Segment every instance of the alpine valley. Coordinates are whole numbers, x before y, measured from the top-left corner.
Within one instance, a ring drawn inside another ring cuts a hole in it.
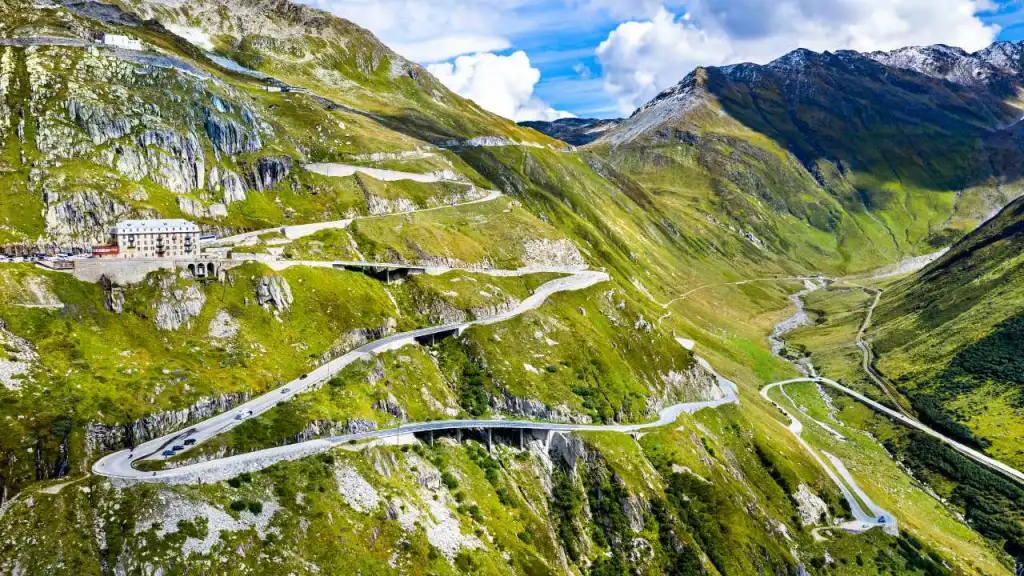
[[[998,43],[975,53],[940,45],[873,53],[796,51],[768,64],[699,68],[625,119],[516,123],[482,110],[351,22],[289,0],[0,0],[0,477],[0,575],[383,574],[735,575],[1016,574],[1024,563],[1024,198],[1024,44]],[[197,234],[176,258],[137,258],[111,229],[169,220]]]

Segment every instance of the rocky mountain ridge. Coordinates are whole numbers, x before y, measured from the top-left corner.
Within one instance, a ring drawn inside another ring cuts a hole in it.
[[[741,86],[752,88],[776,84],[795,97],[819,87],[834,97],[836,88],[852,81],[888,83],[898,89],[905,85],[908,91],[938,91],[942,87],[915,76],[926,77],[973,89],[978,93],[973,96],[963,89],[954,89],[956,99],[981,101],[983,107],[972,120],[992,129],[1019,118],[1019,111],[1011,106],[999,106],[1012,97],[1024,78],[1024,42],[997,42],[972,54],[958,48],[942,45],[908,47],[885,52],[861,53],[849,50],[819,53],[806,49],[797,49],[767,64],[742,63],[718,67],[699,67],[680,81],[637,109],[619,128],[604,135],[597,141],[617,145],[627,143],[651,129],[682,117],[688,112]]]
[[[589,143],[599,138],[602,134],[618,125],[622,121],[618,119],[570,118],[562,118],[551,122],[541,121],[530,121],[520,122],[521,126],[530,128],[574,146],[581,146]]]

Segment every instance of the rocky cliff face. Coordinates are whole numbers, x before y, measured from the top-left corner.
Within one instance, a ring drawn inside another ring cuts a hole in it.
[[[4,321],[0,318],[0,346],[3,350],[0,360],[0,385],[10,390],[18,390],[22,385],[23,381],[32,377],[32,373],[37,367],[39,363],[39,356],[31,342],[24,339],[9,331]]]
[[[715,376],[694,362],[689,369],[681,371],[670,371],[666,373],[660,374],[660,384],[648,400],[647,407],[647,414],[653,416],[660,412],[663,408],[681,401],[691,401],[695,400],[706,401],[718,400],[725,397],[725,393],[719,385]]]
[[[514,395],[502,388],[500,395],[492,395],[489,403],[495,412],[515,418],[533,419],[554,422],[579,423],[584,424],[593,422],[589,415],[575,413],[565,405],[552,407],[534,398],[526,398]]]
[[[129,423],[109,425],[98,423],[90,423],[86,429],[86,451],[91,454],[115,451],[132,447],[176,430],[182,429],[189,423],[196,422],[231,409],[238,405],[247,401],[251,396],[247,393],[221,394],[215,397],[201,399],[191,406],[181,410],[159,412]]]
[[[245,199],[247,184],[237,173],[237,157],[261,152],[264,138],[273,136],[273,129],[246,103],[244,94],[175,68],[151,64],[148,60],[134,61],[112,51],[71,46],[35,46],[22,49],[4,47],[0,55],[0,92],[6,96],[0,110],[0,132],[16,128],[22,147],[22,163],[30,165],[32,176],[27,185],[46,205],[45,222],[47,235],[61,242],[102,242],[107,229],[120,218],[143,213],[131,204],[146,198],[120,198],[110,194],[109,175],[101,186],[100,168],[109,169],[130,183],[149,180],[174,194],[207,193],[207,173],[212,177],[208,188],[227,204]],[[261,191],[270,190],[289,172],[291,161],[253,158],[250,185]],[[65,171],[66,162],[85,162],[85,169]],[[191,214],[218,217],[219,211],[201,213],[192,207]],[[21,111],[17,120],[12,116],[8,101]],[[21,62],[27,74],[20,76],[14,72]]]
[[[174,276],[166,275],[158,281],[163,296],[155,304],[156,311],[155,321],[160,330],[176,330],[185,325],[191,325],[191,320],[199,316],[206,301],[206,296],[196,283],[178,284]]]

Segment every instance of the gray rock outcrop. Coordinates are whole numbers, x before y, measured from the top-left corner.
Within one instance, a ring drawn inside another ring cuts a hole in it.
[[[410,200],[405,198],[386,199],[373,194],[365,194],[369,215],[385,215],[395,213],[409,212],[417,209],[417,205]]]
[[[216,150],[221,154],[231,157],[239,154],[256,152],[262,149],[263,144],[257,131],[251,131],[229,118],[224,118],[212,113],[208,113],[204,124],[206,133]]]
[[[716,377],[695,362],[689,368],[679,371],[670,370],[669,372],[660,374],[661,385],[660,389],[652,390],[652,394],[648,399],[646,410],[647,415],[654,415],[666,406],[682,401],[707,401],[718,400],[725,397],[725,393],[719,385]]]
[[[238,174],[228,169],[220,169],[216,166],[211,169],[208,181],[208,185],[210,192],[221,196],[224,204],[230,204],[234,202],[240,202],[246,200],[247,192],[245,184]]]
[[[376,423],[370,420],[354,418],[343,422],[320,420],[316,420],[311,422],[300,432],[289,440],[293,443],[303,442],[318,438],[336,436],[369,432],[377,429]]]
[[[194,133],[183,135],[173,130],[163,129],[159,130],[148,130],[139,136],[138,145],[145,150],[144,154],[148,168],[148,174],[154,181],[175,193],[180,194],[203,188],[205,181],[205,156],[198,138]]]
[[[288,309],[294,301],[289,284],[282,276],[264,276],[259,281],[256,288],[256,295],[257,303],[269,311],[272,308],[278,311],[283,311]]]
[[[179,196],[177,199],[178,206],[181,211],[195,218],[208,219],[218,219],[226,217],[228,214],[227,208],[224,204],[216,203],[206,206],[200,201],[189,197]]]
[[[386,398],[379,399],[372,404],[372,408],[375,410],[386,413],[402,421],[407,419],[406,411],[392,393],[389,393]]]
[[[250,393],[225,394],[201,399],[188,408],[175,411],[162,411],[128,423],[108,425],[97,423],[89,423],[86,428],[86,451],[91,454],[100,451],[115,451],[131,447],[181,428],[190,423],[202,420],[231,409],[249,399]]]
[[[571,240],[562,238],[558,240],[540,239],[532,239],[525,242],[523,261],[526,266],[585,266],[586,262],[576,245]]]
[[[493,304],[471,308],[469,313],[476,319],[480,319],[492,317],[501,314],[505,313],[516,308],[521,302],[516,298],[508,297],[503,300]]]
[[[122,288],[118,286],[111,286],[109,290],[106,291],[105,301],[105,305],[108,310],[117,314],[120,314],[124,312],[124,308],[125,296]]]
[[[112,110],[95,103],[69,99],[66,103],[67,112],[71,120],[89,136],[94,144],[98,146],[110,140],[122,137],[130,133],[137,124],[137,121],[117,111]]]
[[[279,183],[286,178],[294,166],[292,158],[285,156],[261,158],[250,166],[246,174],[246,181],[248,188],[262,192],[273,189]]]
[[[76,243],[98,243],[106,240],[106,230],[129,212],[128,208],[115,199],[92,190],[85,190],[70,193],[67,197],[61,193],[49,192],[43,194],[48,203],[45,214],[45,223],[48,236],[63,242]],[[43,188],[49,190],[50,185],[46,184]]]
[[[556,433],[552,434],[548,450],[553,460],[560,460],[570,470],[575,470],[578,461],[587,457],[587,449],[582,439],[573,434]]]
[[[584,424],[591,423],[591,418],[587,415],[573,413],[567,406],[551,407],[538,399],[522,397],[511,394],[503,388],[500,396],[491,396],[491,406],[495,411],[510,417],[556,422]]]
[[[377,328],[363,328],[351,330],[343,335],[331,348],[328,352],[322,355],[321,361],[326,362],[335,357],[343,353],[356,348],[372,341],[378,340],[394,333],[397,327],[397,320],[393,318],[387,318],[384,324]]]
[[[155,322],[160,330],[176,330],[183,326],[190,325],[192,319],[200,315],[206,300],[205,295],[196,284],[189,284],[183,287],[175,286],[173,275],[161,279],[160,286],[164,296],[156,303],[156,311]]]

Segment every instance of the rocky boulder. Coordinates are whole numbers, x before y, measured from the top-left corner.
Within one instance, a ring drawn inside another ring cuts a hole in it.
[[[394,396],[395,395],[389,393],[386,398],[379,399],[372,404],[373,409],[390,415],[404,422],[407,418],[406,412],[400,403]]]
[[[176,330],[183,326],[190,325],[192,319],[200,315],[206,299],[205,295],[196,284],[189,284],[183,287],[175,286],[174,277],[168,277],[162,280],[160,284],[163,296],[156,304],[156,313],[155,320],[158,327],[162,330]]]
[[[272,308],[278,311],[283,311],[288,309],[294,300],[288,283],[285,278],[278,276],[264,276],[258,282],[256,288],[256,295],[257,303],[269,311]]]

